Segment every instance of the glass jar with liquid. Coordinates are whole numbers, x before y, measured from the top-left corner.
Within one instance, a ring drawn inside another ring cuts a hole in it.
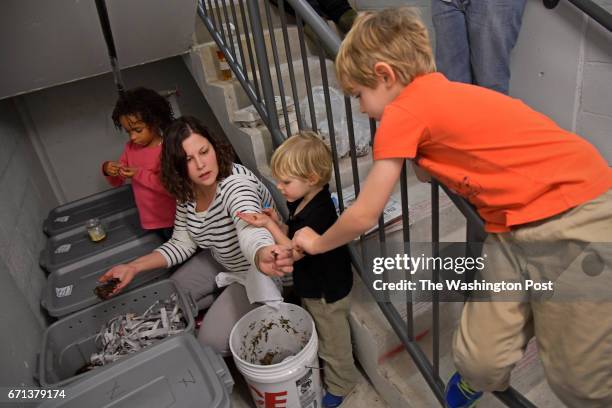
[[[98,218],[91,218],[86,223],[86,228],[90,238],[93,242],[97,242],[101,241],[106,238],[106,234],[102,225]]]

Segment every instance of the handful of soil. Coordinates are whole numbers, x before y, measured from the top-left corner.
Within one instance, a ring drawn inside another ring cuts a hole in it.
[[[102,284],[97,286],[94,290],[94,292],[98,298],[103,299],[101,300],[106,300],[111,297],[112,292],[115,290],[116,286],[120,283],[120,279],[116,278],[113,278]]]

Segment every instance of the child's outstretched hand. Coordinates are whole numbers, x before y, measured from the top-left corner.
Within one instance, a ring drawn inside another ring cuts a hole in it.
[[[267,215],[272,221],[279,225],[282,223],[275,209],[270,207],[267,207],[262,210],[263,214]]]
[[[115,176],[119,175],[120,171],[123,167],[121,163],[119,162],[112,161],[108,161],[104,163],[103,167],[103,171],[106,175],[115,177]]]
[[[123,167],[119,170],[119,174],[124,177],[127,178],[132,178],[136,173],[138,169],[139,168],[131,167]]]
[[[261,227],[265,228],[272,222],[274,222],[270,216],[265,213],[266,209],[264,209],[264,213],[252,213],[236,212],[236,216],[249,224],[257,227]]]

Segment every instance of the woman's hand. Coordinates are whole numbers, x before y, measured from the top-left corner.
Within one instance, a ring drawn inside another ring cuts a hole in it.
[[[292,240],[292,244],[295,249],[300,250],[312,255],[318,254],[319,252],[316,248],[316,242],[321,236],[308,226],[296,231]]]
[[[116,287],[112,293],[114,295],[118,293],[131,282],[137,273],[137,269],[133,266],[129,264],[121,264],[115,266],[108,271],[97,280],[102,283],[114,278],[121,280],[120,282]]]
[[[266,209],[263,213],[248,213],[240,212],[236,213],[236,216],[251,225],[256,227],[260,227],[267,228],[273,220],[269,215],[265,213]]]
[[[291,247],[280,245],[272,245],[263,247],[258,250],[255,257],[256,267],[263,273],[270,276],[282,276],[293,271],[293,253]]]

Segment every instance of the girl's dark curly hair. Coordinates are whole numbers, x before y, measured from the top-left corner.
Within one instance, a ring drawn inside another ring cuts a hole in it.
[[[184,116],[175,120],[166,130],[162,146],[161,169],[161,181],[167,191],[181,203],[195,200],[195,193],[193,185],[188,174],[186,155],[182,143],[193,133],[200,135],[207,139],[211,145],[215,153],[219,171],[217,182],[231,175],[233,162],[235,156],[232,147],[213,136],[199,120],[190,116]]]
[[[121,116],[133,115],[136,116],[148,126],[157,130],[162,137],[165,130],[175,118],[170,104],[167,99],[150,89],[140,87],[136,87],[121,94],[115,105],[112,115],[113,122],[118,129],[122,128],[120,121]]]

